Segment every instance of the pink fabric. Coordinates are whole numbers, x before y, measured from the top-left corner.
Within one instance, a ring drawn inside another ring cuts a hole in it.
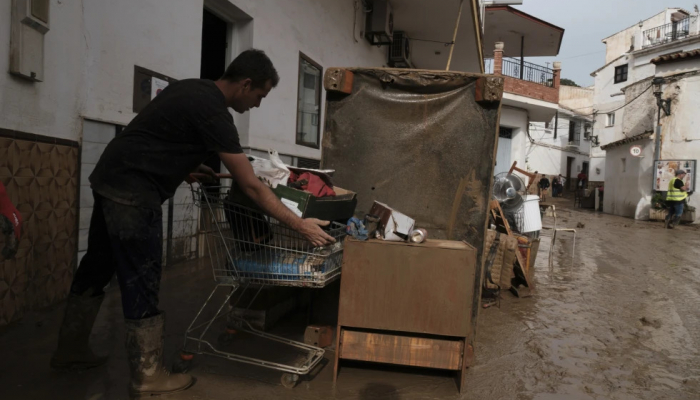
[[[19,239],[21,234],[21,226],[22,220],[21,216],[19,212],[12,203],[7,193],[4,185],[0,181],[0,214],[7,218],[10,222],[14,229],[14,233],[17,239]]]

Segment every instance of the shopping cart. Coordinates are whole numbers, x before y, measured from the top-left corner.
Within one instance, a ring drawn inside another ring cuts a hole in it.
[[[332,222],[327,233],[337,241],[328,247],[316,248],[295,231],[260,211],[232,202],[229,196],[233,186],[223,183],[211,186],[201,184],[196,178],[203,178],[193,174],[196,182],[191,184],[194,204],[201,209],[200,233],[204,235],[203,244],[212,267],[216,285],[185,332],[183,348],[179,359],[172,368],[179,372],[189,370],[194,354],[212,355],[235,361],[277,370],[283,372],[281,382],[286,387],[294,387],[302,374],[306,375],[323,359],[324,349],[266,333],[254,328],[247,321],[232,313],[248,289],[256,290],[245,310],[250,307],[266,285],[321,288],[339,277],[342,259],[343,242],[346,235],[345,225]],[[235,335],[240,331],[287,346],[299,354],[295,363],[282,363],[223,351],[204,338],[214,322],[228,316],[228,322],[224,333],[219,336],[219,345],[235,340]],[[220,289],[224,290],[224,299],[211,319],[201,315]],[[239,292],[238,300],[230,304],[235,292]],[[220,175],[224,183],[231,176]]]

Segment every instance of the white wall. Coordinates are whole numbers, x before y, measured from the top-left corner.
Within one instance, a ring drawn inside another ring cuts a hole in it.
[[[121,1],[93,0],[84,2],[83,13],[85,32],[79,43],[88,48],[85,66],[85,81],[87,85],[87,96],[82,115],[91,119],[128,124],[135,115],[133,111],[133,82],[135,64],[176,79],[199,78],[203,2],[199,0],[148,0],[131,0]]]
[[[528,143],[527,158],[528,170],[535,171],[548,175],[558,175],[567,176],[568,157],[574,158],[571,171],[571,178],[575,178],[582,169],[584,162],[589,162],[591,142],[584,139],[582,129],[580,145],[577,149],[567,148],[569,141],[569,125],[574,116],[560,111],[558,122],[557,137],[554,139],[554,130],[555,118],[550,123],[551,131],[546,129],[544,123],[531,123],[530,134],[536,143]],[[583,119],[577,118],[578,123],[585,123]]]
[[[513,128],[513,133],[511,145],[511,163],[515,160],[522,169],[526,164],[526,153],[528,140],[526,130],[528,125],[527,114],[525,110],[509,107],[503,107],[501,113],[500,126],[504,127]]]
[[[685,160],[700,160],[700,115],[698,111],[700,107],[700,75],[693,75],[665,87],[664,98],[677,98],[673,101],[672,110],[672,116],[662,118],[662,136],[661,159],[672,160],[676,159]],[[700,196],[690,196],[689,202],[692,206],[700,208]],[[696,176],[695,184],[700,186],[700,180]]]
[[[632,44],[635,43],[635,49],[640,49],[642,44],[641,37],[642,32],[665,24],[670,21],[670,15],[678,9],[675,8],[671,9],[667,9],[645,20],[641,21],[642,25],[641,30],[637,23],[603,40],[606,45],[606,64],[623,54],[629,51]]]
[[[643,139],[635,142],[614,147],[606,151],[606,167],[604,203],[604,212],[616,215],[638,219],[648,219],[651,206],[653,167],[653,139]],[[629,150],[632,145],[642,145],[642,157],[632,157]],[[623,171],[623,158],[625,162],[625,167]]]
[[[386,65],[386,48],[371,46],[359,35],[363,24],[359,22],[353,38],[353,18],[355,13],[353,1],[302,0],[290,1],[232,0],[232,2],[253,18],[253,46],[265,50],[275,64],[281,79],[279,84],[263,102],[261,108],[251,111],[249,146],[264,150],[271,148],[276,149],[281,153],[316,159],[320,158],[320,150],[295,145],[296,127],[299,51],[303,53],[322,66],[324,71],[330,67],[380,67]],[[322,91],[322,104],[325,104],[325,91]],[[362,15],[358,13],[358,22],[362,20]]]
[[[655,76],[666,76],[688,72],[698,70],[700,70],[700,59],[696,58],[687,60],[674,62],[656,65]]]
[[[9,74],[11,0],[0,0],[0,128],[74,140],[79,140],[81,125],[78,117],[85,98],[84,94],[83,63],[85,51],[81,13],[81,1],[51,1],[50,31],[45,35],[44,82],[33,83]]]

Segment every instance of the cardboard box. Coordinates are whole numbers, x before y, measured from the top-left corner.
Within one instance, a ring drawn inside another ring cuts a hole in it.
[[[333,188],[337,195],[319,198],[312,195],[311,193],[281,185],[278,185],[275,189],[271,189],[282,202],[286,206],[302,218],[316,218],[328,221],[336,221],[344,223],[353,216],[357,202],[356,193],[339,187]],[[231,188],[230,200],[236,203],[252,209],[259,209],[259,207],[235,185]]]
[[[393,209],[385,204],[375,201],[374,204],[370,210],[369,214],[379,217],[380,223],[379,229],[384,240],[389,241],[407,241],[414,228],[415,220]]]

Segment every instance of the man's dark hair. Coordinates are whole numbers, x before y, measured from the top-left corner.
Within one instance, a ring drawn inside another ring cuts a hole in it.
[[[279,76],[269,57],[261,50],[254,49],[249,49],[239,54],[231,63],[227,68],[221,79],[236,82],[249,78],[251,79],[253,88],[263,88],[268,80],[272,82],[272,87],[276,87],[279,81]]]

